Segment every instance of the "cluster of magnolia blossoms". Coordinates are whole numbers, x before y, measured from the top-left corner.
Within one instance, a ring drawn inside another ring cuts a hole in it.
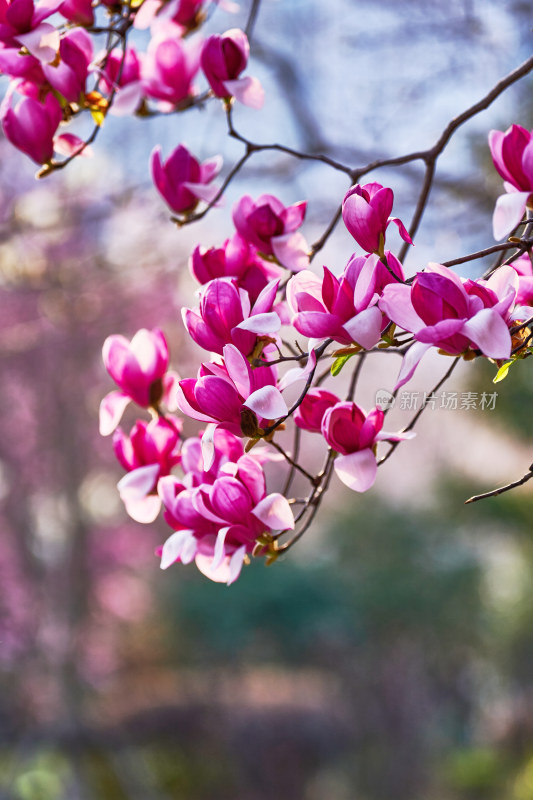
[[[104,345],[104,363],[120,389],[105,397],[101,409],[101,433],[112,433],[116,456],[127,472],[118,487],[128,513],[138,521],[151,522],[161,510],[173,532],[160,549],[161,567],[193,561],[212,580],[232,583],[250,556],[265,556],[268,563],[278,555],[280,538],[297,528],[301,514],[293,515],[295,499],[267,491],[263,466],[269,460],[286,460],[288,470],[299,469],[311,483],[311,499],[325,472],[313,475],[280,447],[277,435],[292,421],[302,432],[317,434],[324,440],[335,475],[350,489],[364,493],[376,482],[379,442],[394,444],[415,435],[410,431],[384,432],[385,412],[378,407],[366,412],[349,396],[344,400],[317,377],[317,362],[331,357],[344,359],[385,348],[400,347],[405,354],[393,391],[409,381],[422,357],[431,347],[443,354],[471,359],[481,355],[500,363],[526,354],[533,299],[531,260],[525,255],[493,271],[487,279],[468,279],[439,264],[431,264],[407,280],[401,262],[386,246],[387,227],[394,222],[403,241],[412,244],[408,231],[398,218],[392,217],[393,191],[376,183],[352,186],[342,204],[344,225],[366,253],[352,256],[339,276],[324,265],[322,278],[309,269],[309,248],[301,232],[307,205],[302,202],[287,207],[271,195],[241,198],[232,210],[236,232],[218,248],[196,247],[191,257],[191,272],[200,284],[197,307],[181,309],[184,325],[192,340],[207,352],[196,377],[179,378],[169,370],[168,348],[160,330],[138,332],[131,341],[112,335]],[[116,427],[129,400],[152,412],[151,422],[136,422],[129,436]],[[183,439],[181,421],[172,414],[177,410],[203,425],[197,437]],[[285,340],[300,336],[308,339],[299,343],[300,353],[287,354]],[[299,397],[289,409],[284,393],[291,384],[299,385]],[[501,145],[493,155],[496,163],[503,158]],[[286,362],[293,362],[282,375],[279,367]],[[172,190],[185,191],[178,180]],[[339,371],[331,369],[331,382]]]
[[[317,506],[333,472],[350,490],[367,492],[376,481],[380,443],[395,444],[414,435],[411,431],[384,432],[385,412],[378,407],[365,412],[354,400],[361,354],[400,347],[404,359],[393,392],[410,380],[424,354],[432,348],[447,356],[491,358],[500,367],[530,353],[533,291],[531,261],[523,249],[484,279],[464,279],[441,264],[432,264],[407,279],[402,263],[385,245],[393,222],[405,244],[412,244],[410,233],[393,213],[393,190],[374,182],[352,187],[341,202],[344,225],[364,253],[353,254],[340,274],[324,265],[321,276],[310,270],[311,250],[302,232],[307,202],[286,205],[270,194],[242,197],[233,208],[234,233],[218,248],[195,247],[190,269],[200,285],[197,306],[182,308],[183,323],[192,340],[207,352],[196,375],[180,379],[169,367],[168,345],[161,330],[141,330],[131,339],[111,335],[104,345],[104,364],[118,388],[101,401],[100,433],[112,436],[115,455],[126,473],[117,486],[127,511],[138,522],[151,523],[161,511],[173,532],[160,549],[162,567],[193,561],[211,579],[231,584],[252,554],[270,561],[299,538]],[[6,0],[0,9],[0,71],[11,79],[0,112],[5,137],[48,172],[60,164],[53,155],[88,155],[87,140],[63,130],[74,117],[86,114],[100,127],[107,114],[147,116],[184,110],[210,97],[220,98],[228,116],[233,99],[260,109],[264,93],[256,78],[245,75],[250,50],[245,32],[235,29],[203,39],[188,36],[200,27],[209,4],[203,0],[100,0]],[[506,133],[492,131],[490,145],[495,167],[505,182],[506,193],[497,200],[493,221],[495,237],[501,239],[516,230],[533,204],[533,134],[515,124]],[[151,154],[151,168],[154,185],[181,223],[192,219],[200,201],[213,206],[223,191],[213,183],[222,168],[219,156],[200,162],[182,143],[165,159],[157,146]],[[316,474],[285,449],[281,431],[290,425],[321,438],[327,451],[325,466]],[[275,459],[287,464],[286,495],[297,471],[310,483],[309,494],[304,499],[267,491],[264,464]],[[316,366],[332,358],[331,383],[348,361],[353,366],[353,387],[343,399],[338,387],[321,387],[328,374]],[[137,420],[128,434],[118,426],[129,402],[149,412],[151,420]],[[185,439],[178,411],[201,425],[198,436]],[[129,29],[146,30],[146,48],[142,52],[126,41]],[[287,389],[298,387],[297,401],[287,402]],[[202,95],[195,84],[200,72],[207,88]],[[104,30],[107,41],[101,51],[97,37]]]
[[[153,113],[168,113],[187,109],[201,97],[195,78],[202,72],[207,88],[202,99],[210,95],[230,103],[233,98],[255,108],[262,107],[263,91],[258,79],[243,75],[248,63],[249,45],[245,32],[235,28],[203,39],[199,36],[188,38],[203,22],[209,2],[202,0],[145,0],[141,3],[80,0],[7,0],[0,6],[0,73],[9,77],[10,83],[0,108],[0,118],[5,135],[10,142],[42,167],[41,176],[55,167],[54,156],[90,155],[87,140],[63,129],[76,117],[90,115],[94,124],[101,126],[107,114],[148,116]],[[172,178],[180,170],[181,181],[191,184],[169,205],[179,211],[188,211],[200,200],[210,201],[213,194],[201,189],[217,174],[217,163],[201,167],[191,156],[187,165],[168,165]],[[143,53],[128,43],[126,35],[131,28],[146,30],[147,47]],[[162,193],[164,168],[154,155],[154,180]]]

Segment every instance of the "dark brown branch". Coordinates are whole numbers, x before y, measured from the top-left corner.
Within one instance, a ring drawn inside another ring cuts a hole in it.
[[[504,486],[498,488],[488,492],[473,496],[466,500],[464,504],[469,504],[487,498],[500,495],[524,484],[532,478],[533,478],[533,463],[530,467],[528,472],[521,478]]]

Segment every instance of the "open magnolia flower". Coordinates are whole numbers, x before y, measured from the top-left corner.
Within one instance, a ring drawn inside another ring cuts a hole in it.
[[[336,278],[328,268],[324,266],[324,275],[322,280],[307,269],[292,277],[287,287],[287,300],[294,315],[292,322],[297,331],[312,339],[331,338],[340,343],[347,345],[355,343],[369,350],[379,342],[382,331],[389,322],[378,306],[378,300],[386,285],[404,280],[403,269],[397,258],[391,253],[386,253],[388,269],[376,254],[360,257],[352,256],[340,278]]]
[[[393,442],[413,438],[415,434],[411,431],[394,433],[383,432],[384,412],[378,408],[372,409],[368,414],[353,402],[339,402],[325,410],[322,420],[321,431],[326,441],[339,455],[335,458],[334,467],[337,477],[352,490],[364,492],[371,488],[375,481],[377,473],[376,446],[379,441]]]
[[[213,439],[216,428],[223,428],[238,436],[254,436],[254,432],[287,414],[287,406],[277,386],[277,372],[275,367],[260,367],[252,370],[248,361],[234,345],[228,343],[223,350],[223,363],[203,363],[197,377],[180,381],[177,402],[181,411],[194,419],[209,423],[202,439],[205,466],[208,470],[214,458]]]
[[[517,320],[529,319],[533,312],[533,308],[515,307],[518,285],[518,274],[509,266],[502,267],[495,271],[487,281],[462,279],[450,269],[438,264],[429,264],[425,271],[418,273],[412,285],[399,284],[386,286],[379,305],[391,319],[404,330],[412,332],[416,341],[407,351],[396,384],[396,388],[403,386],[412,376],[423,355],[432,347],[437,347],[447,354],[455,356],[478,352],[492,359],[507,359],[511,353],[512,341],[509,327]]]
[[[212,580],[229,584],[236,580],[247,557],[252,554],[260,537],[294,529],[294,519],[291,508],[285,497],[278,493],[267,494],[261,456],[244,455],[242,446],[228,431],[218,430],[214,438],[216,456],[209,470],[203,473],[203,482],[197,473],[192,483],[186,479],[182,482],[171,476],[159,480],[159,492],[165,508],[165,521],[176,530],[160,549],[161,568],[165,569],[177,561],[187,564],[194,560],[198,568]],[[226,454],[230,445],[234,461],[218,454],[221,443]]]
[[[533,196],[533,133],[518,125],[512,125],[505,133],[494,130],[489,133],[489,144],[495,168],[504,180],[504,184],[507,194],[500,196],[497,201],[493,218],[493,228],[494,236],[498,241],[508,235],[521,221],[527,206],[530,206]]]
[[[171,411],[176,409],[175,393],[178,377],[176,373],[168,371],[169,355],[165,337],[160,329],[149,330],[141,328],[130,341],[120,335],[114,335],[107,338],[103,348],[103,358],[106,369],[119,387],[118,391],[111,392],[102,401],[100,407],[100,433],[105,436],[111,434],[117,426],[127,405],[132,401],[143,408],[155,408],[163,401]]]

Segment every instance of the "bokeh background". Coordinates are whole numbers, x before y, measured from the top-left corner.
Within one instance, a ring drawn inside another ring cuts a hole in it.
[[[522,476],[533,458],[532,379],[529,360],[516,366],[507,380],[493,387],[494,365],[468,365],[454,375],[447,390],[499,393],[494,411],[428,409],[416,440],[403,444],[364,497],[335,485],[312,530],[288,556],[268,569],[254,562],[231,588],[210,583],[191,566],[160,571],[154,549],[169,535],[165,525],[142,526],[129,520],[114,489],[122,471],[97,431],[97,404],[111,386],[100,359],[105,336],[160,325],[168,336],[175,366],[183,376],[193,375],[201,352],[186,342],[179,309],[194,302],[187,261],[194,244],[217,245],[231,234],[230,205],[240,193],[276,193],[287,203],[309,199],[305,233],[310,242],[321,235],[347,187],[338,173],[277,154],[258,155],[231,187],[225,208],[211,212],[203,222],[178,231],[149,181],[148,154],[160,142],[167,153],[182,140],[202,158],[223,152],[226,172],[242,150],[224,136],[223,110],[214,102],[201,111],[147,121],[108,119],[93,155],[37,184],[32,163],[0,141],[0,687],[0,798],[17,800],[533,800],[533,511],[530,487],[465,508],[466,496]],[[263,0],[256,23],[251,73],[259,75],[268,93],[263,112],[236,110],[236,126],[251,137],[333,155],[356,165],[430,146],[447,123],[531,53],[531,2],[384,0]],[[491,166],[486,132],[516,123],[532,128],[531,79],[525,79],[458,132],[440,163],[431,202],[406,267],[411,270],[493,244],[489,219],[502,183]],[[418,165],[370,176],[395,188],[397,214],[408,222],[422,173]],[[391,388],[396,372],[385,355],[359,386],[358,402],[371,406],[377,388]],[[340,227],[315,262],[341,272],[354,243]],[[214,32],[245,24],[250,2],[243,0],[235,16],[218,9],[207,27]],[[429,390],[443,370],[442,358],[428,358],[409,390]],[[395,425],[405,424],[411,413],[395,408]],[[470,267],[478,276],[490,261]]]

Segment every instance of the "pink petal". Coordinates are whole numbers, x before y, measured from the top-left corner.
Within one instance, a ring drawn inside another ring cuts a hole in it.
[[[225,557],[225,539],[230,528],[229,526],[220,529],[218,533],[214,550],[212,563],[211,564],[211,568],[214,572],[220,567]]]
[[[376,458],[372,450],[368,448],[351,454],[337,456],[334,462],[335,471],[340,480],[351,489],[355,491],[362,492],[366,491],[371,488],[376,479],[377,471],[377,465]]]
[[[250,76],[228,81],[224,81],[224,87],[228,90],[228,94],[233,96],[243,104],[255,109],[259,109],[263,106],[264,100],[264,90],[258,79]]]
[[[212,568],[212,559],[209,555],[198,554],[195,559],[196,565],[200,572],[212,581],[231,585],[238,577],[242,568],[247,547],[243,546],[234,552],[231,558],[226,557],[220,566],[214,570]]]
[[[178,407],[177,402],[177,395],[179,387],[180,376],[174,371],[171,370],[166,372],[162,379],[163,387],[163,394],[162,399],[170,412],[176,411]]]
[[[104,397],[100,404],[99,417],[99,431],[102,436],[110,435],[117,427],[123,414],[125,409],[130,402],[130,397],[121,391],[113,391]]]
[[[415,438],[416,434],[414,431],[396,432],[391,432],[381,431],[375,436],[375,441],[400,441],[409,440]]]
[[[190,191],[197,198],[209,204],[214,201],[219,191],[218,187],[201,183],[183,182],[182,187]]]
[[[223,165],[223,160],[222,156],[218,155],[202,162],[200,166],[201,174],[201,181],[204,183],[208,183],[218,175]]]
[[[232,584],[239,576],[243,565],[246,552],[246,547],[243,545],[242,547],[235,551],[230,560],[229,565],[229,573],[227,581],[228,586]]]
[[[246,398],[250,392],[250,368],[247,361],[240,351],[234,345],[228,344],[223,349],[223,355],[225,364],[230,378],[240,395]]]
[[[253,310],[254,315],[270,311],[275,301],[280,281],[280,279],[273,279],[261,290],[254,305]]]
[[[413,243],[409,233],[403,223],[399,218],[391,217],[388,222],[392,222],[397,225],[401,238],[406,242],[413,245]]]
[[[464,324],[461,330],[461,334],[465,335],[474,342],[484,355],[494,359],[509,358],[511,351],[511,337],[507,325],[500,315],[492,307],[482,310]]]
[[[373,306],[362,311],[342,326],[352,340],[367,350],[375,346],[379,341],[381,337],[381,329],[383,321],[383,316],[378,306]]]
[[[300,380],[306,379],[316,365],[316,353],[313,348],[310,353],[305,367],[296,367],[288,370],[278,383],[279,391],[284,391],[287,387]]]
[[[31,54],[41,61],[48,63],[54,60],[59,49],[60,39],[58,31],[49,23],[41,23],[38,27],[29,32],[16,37],[17,41],[26,47]]]
[[[279,390],[272,386],[267,385],[255,391],[249,396],[244,405],[254,411],[258,417],[270,420],[278,419],[288,413],[288,408]]]
[[[278,531],[290,529],[294,529],[295,525],[294,518],[291,508],[286,498],[282,495],[278,493],[274,493],[267,496],[256,505],[252,512],[269,530],[274,530]]]
[[[236,326],[239,329],[249,331],[261,335],[266,335],[275,333],[281,329],[281,320],[276,312],[267,312],[253,315],[244,320]]]
[[[214,437],[217,427],[217,423],[209,423],[206,427],[202,436],[201,443],[203,462],[204,473],[210,470],[214,462],[215,456]]]
[[[83,139],[71,133],[67,133],[57,136],[54,140],[54,151],[67,157],[74,155],[78,155],[82,157],[92,157],[94,153],[90,146],[82,147],[85,143]]]
[[[505,265],[498,268],[490,277],[487,282],[487,288],[491,289],[500,298],[504,298],[507,294],[513,292],[515,296],[519,288],[518,272],[510,265]]]
[[[305,269],[309,266],[309,246],[302,234],[298,232],[295,232],[271,238],[272,251],[280,263],[286,268],[296,272]]]
[[[145,524],[149,524],[155,521],[161,509],[161,499],[156,495],[149,495],[142,498],[136,498],[128,496],[122,497],[126,511],[131,518],[137,522]]]
[[[394,390],[395,391],[401,387],[410,380],[424,354],[433,346],[430,344],[419,342],[415,342],[407,351],[403,360]]]
[[[412,304],[411,297],[411,286],[395,283],[386,285],[383,291],[383,294],[379,301],[379,306],[390,319],[405,330],[415,333],[424,326],[424,322],[417,314]]]
[[[109,113],[115,116],[129,116],[134,114],[141,104],[143,97],[142,81],[134,81],[126,85],[117,89],[115,94],[113,100]]]
[[[181,530],[175,532],[167,539],[162,548],[160,568],[165,570],[179,559],[185,546],[190,540],[195,538],[192,530]]]
[[[160,464],[152,464],[137,468],[129,472],[118,482],[117,486],[120,495],[123,500],[127,497],[134,499],[144,498],[154,487],[160,471]]]
[[[293,276],[289,281],[286,288],[286,298],[292,312],[295,314],[300,310],[299,299],[299,294],[310,295],[316,299],[320,310],[324,309],[321,299],[322,282],[314,273],[306,269]]]
[[[495,240],[501,240],[510,234],[522,219],[528,199],[530,196],[530,192],[514,192],[498,197],[493,216],[493,232]]]

